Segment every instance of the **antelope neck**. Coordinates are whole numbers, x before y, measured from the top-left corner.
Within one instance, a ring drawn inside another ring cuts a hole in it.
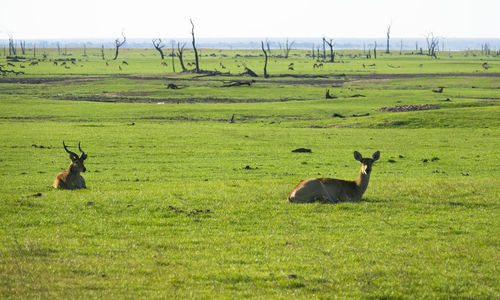
[[[366,190],[369,182],[371,172],[367,173],[363,173],[363,165],[362,165],[357,179],[355,181],[356,184],[359,189],[363,192]]]
[[[68,171],[68,173],[72,175],[79,175],[80,171],[76,170],[76,168],[74,164],[72,162],[68,168],[69,173]]]

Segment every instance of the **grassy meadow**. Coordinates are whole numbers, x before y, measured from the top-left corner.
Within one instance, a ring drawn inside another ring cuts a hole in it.
[[[122,49],[118,61],[108,60],[114,49],[106,49],[104,61],[98,49],[68,49],[65,56],[53,49],[46,49],[15,62],[0,55],[0,64],[5,69],[25,72],[0,76],[0,298],[11,299],[139,298],[156,299],[216,298],[227,299],[336,299],[352,298],[375,299],[500,299],[500,58],[469,52],[439,52],[438,59],[407,53],[380,54],[367,60],[362,51],[337,51],[335,63],[322,62],[323,67],[305,51],[294,50],[289,58],[270,57],[268,64],[269,78],[264,78],[261,51],[201,49],[200,67],[213,73],[182,72],[178,60],[167,56],[163,65],[157,51],[149,49]],[[369,157],[379,149],[382,158],[374,165],[369,186],[362,202],[333,204],[289,204],[285,198],[301,179],[320,177],[355,179],[360,166],[353,156],[354,149]],[[76,153],[79,140],[89,159],[85,161],[87,189],[69,191],[52,189],[53,178],[71,163],[61,141]],[[186,68],[192,69],[193,53],[186,49]],[[245,66],[256,72],[260,77],[244,76]],[[310,148],[312,153],[293,153],[294,148]],[[335,99],[324,99],[327,88]],[[234,82],[251,85],[224,87]],[[179,89],[166,88],[174,83]]]

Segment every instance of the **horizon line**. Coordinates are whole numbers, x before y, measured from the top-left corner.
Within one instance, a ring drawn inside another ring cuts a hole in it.
[[[347,39],[360,40],[381,39],[386,40],[387,38],[383,36],[377,37],[338,37],[334,38],[327,36],[305,37],[296,37],[284,36],[266,37],[252,36],[254,37],[222,36],[215,36],[211,37],[196,37],[196,39],[211,39],[215,40],[232,39],[259,40],[282,39],[298,39],[307,40],[318,39],[322,40],[324,38],[335,40],[338,39]],[[17,38],[13,35],[13,40],[86,40],[114,40],[118,37],[46,37],[34,37],[24,38],[26,37]],[[151,36],[148,37],[144,36],[138,37],[129,37],[126,39],[154,39],[156,38],[174,40],[179,39],[186,40],[191,40],[193,37],[185,37]],[[447,40],[448,39],[468,39],[472,40],[489,39],[500,39],[500,37],[471,37],[449,36],[434,36],[434,37]],[[428,36],[415,36],[407,37],[395,36],[390,38],[391,40],[396,39],[396,40],[405,39],[426,39]],[[8,38],[0,38],[0,41],[8,41]]]

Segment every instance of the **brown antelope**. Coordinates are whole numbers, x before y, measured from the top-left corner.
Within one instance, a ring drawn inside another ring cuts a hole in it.
[[[373,163],[380,158],[380,152],[378,151],[373,154],[372,158],[363,158],[359,152],[354,151],[354,158],[362,163],[358,178],[353,181],[348,181],[339,179],[327,178],[319,178],[304,180],[298,183],[291,192],[288,197],[288,201],[294,203],[320,202],[329,203],[335,203],[339,201],[360,201],[368,186]]]
[[[63,141],[63,146],[65,150],[69,154],[71,161],[72,161],[67,170],[62,172],[57,175],[54,181],[53,187],[63,189],[79,189],[86,188],[85,180],[79,173],[87,171],[84,165],[84,161],[88,156],[82,151],[80,147],[80,141],[78,147],[81,153],[80,158],[76,153],[69,151]]]

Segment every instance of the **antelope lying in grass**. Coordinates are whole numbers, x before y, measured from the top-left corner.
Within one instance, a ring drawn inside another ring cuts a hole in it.
[[[84,165],[84,161],[87,157],[87,154],[84,153],[80,147],[80,141],[78,147],[81,153],[80,158],[76,153],[69,151],[63,141],[63,145],[66,152],[69,153],[70,160],[72,161],[67,170],[62,172],[57,175],[54,181],[53,187],[63,189],[79,189],[86,188],[85,180],[83,178],[79,173],[87,171]]]
[[[373,163],[380,158],[380,152],[378,151],[373,154],[372,158],[363,158],[359,152],[355,151],[354,154],[354,158],[362,163],[359,175],[357,179],[353,181],[348,181],[339,179],[325,178],[319,178],[304,180],[298,183],[291,192],[288,197],[288,201],[294,203],[320,202],[329,203],[335,203],[339,201],[360,201],[368,186]]]

